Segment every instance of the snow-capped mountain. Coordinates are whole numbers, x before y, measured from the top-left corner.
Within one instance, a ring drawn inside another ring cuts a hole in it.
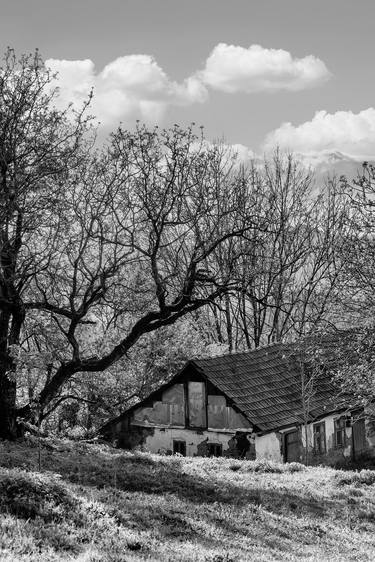
[[[338,177],[345,176],[350,182],[361,173],[363,163],[366,159],[362,159],[345,154],[339,151],[327,151],[313,154],[296,154],[296,158],[300,160],[306,167],[310,167],[315,173],[317,179],[322,179],[328,176],[334,176]],[[375,163],[375,161],[371,161],[371,163]]]

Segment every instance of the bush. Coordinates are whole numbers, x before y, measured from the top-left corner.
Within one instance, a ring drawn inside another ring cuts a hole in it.
[[[64,431],[64,436],[72,440],[80,440],[84,439],[88,437],[86,429],[80,426],[76,426],[69,428]]]
[[[301,472],[306,470],[306,466],[300,463],[296,462],[290,462],[292,463],[287,463],[283,466],[285,466],[285,472],[289,472],[292,473],[297,472]]]
[[[231,464],[229,467],[229,469],[235,472],[240,470],[242,467],[242,465],[240,464]]]
[[[274,473],[278,474],[285,473],[289,473],[300,472],[306,470],[306,468],[303,464],[295,462],[282,464],[277,462],[266,459],[259,459],[261,460],[247,461],[242,467],[243,472],[251,472]],[[232,471],[233,470],[237,470],[239,469],[230,467]]]
[[[364,469],[357,472],[346,472],[340,471],[335,474],[336,486],[353,485],[371,485],[375,484],[375,471],[373,470]]]
[[[253,468],[254,472],[271,473],[280,473],[284,472],[284,466],[276,462],[265,459],[261,459],[258,461],[254,461],[254,466]]]
[[[27,519],[34,519],[41,516],[45,521],[55,520],[59,521],[68,516],[75,511],[78,502],[68,491],[64,485],[56,479],[52,480],[45,475],[23,471],[11,471],[2,469],[0,472],[0,505],[2,509],[19,517]]]

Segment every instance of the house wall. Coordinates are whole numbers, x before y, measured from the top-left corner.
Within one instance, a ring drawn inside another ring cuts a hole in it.
[[[173,441],[178,440],[185,441],[186,445],[186,456],[207,456],[207,443],[222,445],[222,452],[223,456],[235,457],[239,456],[236,446],[234,432],[221,432],[206,430],[201,431],[197,430],[177,428],[154,428],[153,433],[147,436],[144,440],[141,446],[142,450],[156,453],[173,454]],[[250,448],[246,458],[255,458],[255,453],[254,446],[251,447],[251,438],[247,437],[250,443]]]
[[[245,417],[228,404],[224,395],[209,393],[206,400],[204,383],[196,381],[189,381],[189,419],[186,421],[186,401],[184,384],[175,384],[163,392],[159,400],[155,400],[151,404],[136,409],[132,414],[131,423],[140,426],[185,427],[187,422],[193,427],[206,427],[213,430],[236,430],[249,431],[252,427]],[[207,404],[207,418],[204,409],[204,404]]]
[[[255,436],[255,443],[256,459],[265,459],[272,460],[278,462],[283,462],[282,435],[278,432],[274,432],[259,436]]]
[[[345,427],[345,445],[338,447],[335,442],[335,431],[334,420],[340,418],[340,414],[333,414],[320,419],[319,422],[324,422],[325,426],[325,436],[326,452],[321,454],[314,450],[314,438],[313,433],[314,423],[307,425],[307,444],[306,441],[306,433],[304,425],[301,428],[301,437],[302,443],[301,456],[301,460],[306,460],[306,448],[307,450],[307,459],[310,464],[328,464],[332,465],[339,464],[346,464],[346,462],[350,461],[352,454],[352,428],[349,426]]]
[[[160,400],[156,400],[146,406],[138,408],[132,413],[131,420],[131,424],[150,426],[156,425],[185,427],[185,409],[184,384],[176,384],[163,392]]]
[[[375,456],[375,405],[373,404],[365,408],[366,418],[365,422],[366,432],[366,439],[368,443],[370,450],[373,452],[373,456]]]
[[[206,386],[200,381],[189,381],[186,385],[179,383],[173,385],[162,392],[156,399],[133,410],[130,414],[111,426],[106,436],[120,446],[129,449],[138,448],[145,451],[170,454],[173,452],[173,441],[178,439],[186,442],[186,456],[204,456],[208,454],[207,443],[221,444],[223,456],[242,457],[248,447],[247,458],[255,458],[254,438],[251,440],[252,426],[244,416],[229,405],[224,395],[209,393],[206,397]],[[189,395],[189,408],[186,407],[186,388]]]
[[[111,434],[106,435],[112,442],[121,447],[127,449],[136,449],[153,453],[168,454],[172,454],[174,449],[173,444],[174,440],[184,441],[186,444],[186,456],[208,456],[207,444],[220,444],[222,447],[222,455],[229,457],[238,458],[243,455],[244,442],[248,441],[247,452],[245,457],[249,459],[255,459],[255,436],[248,432],[224,431],[189,429],[174,427],[163,427],[153,426],[148,427],[129,424],[126,419],[113,426]]]
[[[180,440],[186,442],[186,456],[207,456],[207,443],[221,444],[223,455],[235,457],[242,456],[248,440],[250,444],[246,458],[268,459],[283,463],[285,456],[285,433],[298,429],[300,442],[300,450],[297,441],[296,456],[299,461],[311,464],[345,464],[353,459],[353,430],[349,423],[345,428],[345,446],[341,447],[335,446],[334,421],[340,414],[328,415],[318,421],[325,423],[325,433],[326,451],[318,454],[314,449],[314,423],[308,425],[306,438],[304,426],[291,426],[282,430],[261,435],[252,435],[253,427],[246,418],[228,403],[226,397],[213,388],[208,387],[201,381],[186,381],[174,384],[159,394],[151,401],[130,412],[107,430],[107,437],[121,447],[128,449],[140,448],[154,453],[163,452],[169,454],[173,452],[173,440]],[[360,453],[355,452],[355,460],[367,457],[375,457],[375,405],[366,412],[367,416],[362,424],[364,431]],[[189,409],[185,395],[191,391]],[[205,406],[204,413],[200,412],[197,405]],[[207,387],[209,391],[206,397]]]
[[[371,417],[368,411],[364,425],[365,429],[364,436],[363,450],[356,454],[353,451],[353,444],[352,435],[353,429],[351,425],[345,426],[345,445],[338,447],[335,442],[335,431],[334,420],[340,417],[340,414],[332,414],[320,419],[319,421],[307,425],[307,440],[304,426],[286,428],[279,432],[274,432],[255,437],[256,458],[264,458],[283,463],[285,451],[285,446],[284,437],[287,432],[298,429],[300,435],[301,445],[299,458],[300,462],[305,462],[307,457],[307,463],[312,464],[345,465],[354,459],[360,463],[361,459],[375,457],[375,417]],[[325,437],[326,449],[325,453],[319,453],[314,450],[314,443],[313,428],[316,423],[325,422]],[[363,419],[363,416],[359,416],[359,419]],[[358,415],[353,418],[358,419]]]

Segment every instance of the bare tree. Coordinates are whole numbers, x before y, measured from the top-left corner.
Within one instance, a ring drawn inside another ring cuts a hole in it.
[[[252,230],[266,230],[264,218],[254,209],[247,185],[240,182],[233,160],[219,147],[209,145],[190,128],[184,130],[177,126],[161,131],[140,126],[133,132],[118,129],[102,149],[96,149],[83,111],[77,114],[71,108],[62,113],[54,108],[53,79],[38,56],[16,59],[10,50],[1,73],[1,137],[0,141],[1,193],[0,350],[1,354],[0,393],[0,436],[15,437],[17,415],[29,419],[36,413],[40,420],[59,398],[62,386],[79,373],[103,372],[127,355],[140,338],[200,308],[213,303],[238,287],[234,264],[238,258],[236,245],[231,240],[248,236]],[[31,362],[44,373],[31,400],[16,410],[16,367],[29,368]],[[214,257],[219,250],[226,255],[226,270],[218,268]]]
[[[43,66],[38,53],[17,60],[12,50],[7,50],[3,67],[0,71],[0,436],[14,436],[16,432],[15,413],[16,387],[14,358],[12,350],[19,345],[21,335],[27,312],[24,296],[32,279],[49,266],[51,255],[49,245],[56,230],[58,219],[54,209],[59,206],[67,170],[74,169],[84,148],[88,124],[82,113],[56,111],[52,106],[55,92],[52,86],[52,76]]]
[[[365,161],[355,180],[351,181],[344,177],[341,178],[342,186],[349,200],[350,208],[347,218],[347,231],[342,251],[346,266],[340,276],[340,297],[339,302],[343,327],[348,327],[352,329],[341,337],[342,341],[336,369],[336,381],[341,389],[341,394],[349,397],[351,405],[364,408],[367,414],[374,417],[375,377],[375,329],[374,325],[375,285],[375,166]]]
[[[243,179],[251,188],[255,207],[262,210],[268,225],[267,234],[255,229],[248,237],[233,242],[240,248],[236,265],[237,277],[242,281],[242,290],[232,294],[220,311],[214,313],[215,326],[222,342],[228,342],[230,348],[250,348],[282,339],[293,339],[307,333],[324,321],[329,319],[332,312],[332,302],[338,290],[338,277],[346,262],[341,251],[345,237],[347,207],[337,179],[330,179],[320,190],[315,186],[311,172],[303,168],[294,157],[276,152],[272,161],[265,161],[262,166],[255,162],[243,175]]]

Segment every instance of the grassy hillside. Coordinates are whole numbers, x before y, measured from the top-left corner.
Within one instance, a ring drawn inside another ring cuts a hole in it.
[[[0,561],[52,561],[69,560],[91,562],[155,560],[227,562],[241,560],[373,561],[375,557],[375,471],[343,472],[325,468],[305,468],[298,464],[284,465],[223,459],[189,459],[122,452],[105,446],[44,441],[42,452],[42,472],[38,472],[38,449],[34,442],[11,444],[0,441]]]

